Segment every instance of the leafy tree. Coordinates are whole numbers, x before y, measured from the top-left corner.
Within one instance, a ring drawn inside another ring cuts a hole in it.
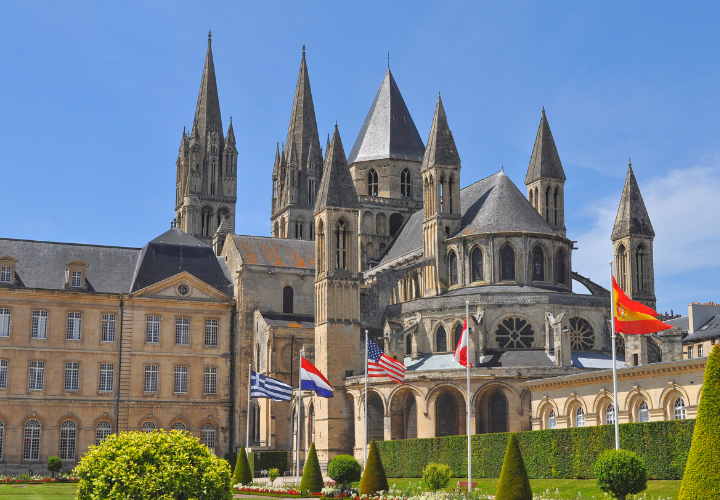
[[[453,473],[452,469],[447,464],[444,464],[430,462],[423,470],[422,480],[426,487],[434,492],[440,489],[446,488]]]
[[[599,456],[594,468],[598,486],[601,490],[612,495],[620,500],[625,500],[626,495],[639,493],[647,488],[647,469],[643,461],[633,452],[626,450],[607,450]]]
[[[337,455],[328,463],[328,475],[339,484],[341,484],[341,490],[344,492],[347,488],[348,483],[359,481],[361,477],[361,467],[358,461],[353,456],[347,455]]]
[[[362,477],[359,491],[360,495],[373,495],[379,491],[389,491],[388,483],[377,445],[375,440],[371,440],[369,449],[367,462]]]
[[[720,496],[720,439],[720,344],[715,344],[707,361],[702,389],[691,446],[679,494],[679,500],[690,500],[712,498]]]
[[[324,485],[322,474],[314,443],[312,442],[308,455],[303,472],[302,478],[300,483],[299,490],[305,492],[320,493]]]
[[[244,446],[242,446],[240,451],[238,452],[234,472],[232,479],[232,486],[239,484],[247,485],[253,482],[253,474],[250,468],[247,453]]]
[[[146,433],[135,431],[110,435],[98,446],[91,446],[76,468],[75,473],[80,479],[77,492],[77,500],[167,500],[201,498],[205,500],[231,500],[230,483],[230,467],[226,461],[213,455],[208,448],[200,443],[198,439],[184,432],[174,431],[167,433],[160,431]]]
[[[508,443],[498,484],[495,500],[532,500],[533,496],[530,486],[529,480],[520,449],[515,435],[511,433]]]
[[[279,477],[280,473],[278,468],[270,468],[268,472],[271,484],[272,482],[273,484],[276,478]]]
[[[48,459],[48,463],[47,467],[51,474],[54,479],[55,473],[59,472],[62,468],[62,463],[60,457],[54,456],[50,456]]]

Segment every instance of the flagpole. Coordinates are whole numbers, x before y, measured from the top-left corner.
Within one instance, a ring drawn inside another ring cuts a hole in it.
[[[365,330],[365,370],[364,393],[364,455],[363,468],[364,470],[367,460],[367,453],[368,431],[368,404],[367,406],[368,396],[368,349],[369,343],[368,330]]]
[[[248,453],[248,448],[250,443],[249,440],[249,434],[250,412],[251,396],[252,378],[251,373],[252,375],[252,366],[253,365],[249,364],[248,392],[247,418],[246,419],[246,453]]]
[[[302,403],[301,394],[301,386],[302,388],[301,375],[302,360],[304,353],[304,348],[301,347],[300,354],[300,361],[298,369],[298,396],[296,412],[297,416],[296,435],[296,476],[299,481],[300,475],[299,469],[300,459],[300,428],[301,407]]]
[[[468,466],[468,494],[472,488],[472,474],[471,469],[472,465],[471,450],[471,414],[470,410],[471,406],[470,399],[471,399],[470,388],[470,353],[469,330],[469,300],[466,300],[466,322],[465,320],[466,330],[465,335],[467,336],[466,340],[467,344],[466,351],[467,396],[467,440],[468,448],[467,452]]]
[[[612,341],[611,343],[613,367],[613,390],[614,422],[615,444],[616,450],[619,450],[619,424],[618,420],[617,387],[616,349],[615,313],[614,292],[614,281],[613,262],[609,261],[611,280],[611,321]]]

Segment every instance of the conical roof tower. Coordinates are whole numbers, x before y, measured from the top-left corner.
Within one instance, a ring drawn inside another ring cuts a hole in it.
[[[208,46],[206,55],[193,125],[193,134],[195,134],[201,139],[203,148],[207,151],[207,144],[210,132],[215,130],[221,135],[223,130],[215,72],[212,50],[212,42],[211,33],[208,34]],[[222,143],[219,148],[222,150]]]
[[[544,178],[565,181],[566,178],[549,124],[543,107],[541,118],[528,169],[525,181],[526,185]]]
[[[612,239],[615,240],[630,236],[641,236],[654,237],[655,234],[630,162],[612,234]]]
[[[437,102],[426,150],[423,159],[422,168],[425,170],[433,166],[443,166],[460,168],[461,161],[457,150],[453,136],[448,124],[446,115],[442,101],[439,95]]]
[[[348,166],[337,124],[336,124],[331,144],[326,157],[323,176],[320,185],[314,210],[316,213],[326,207],[358,209],[359,205],[357,193]]]

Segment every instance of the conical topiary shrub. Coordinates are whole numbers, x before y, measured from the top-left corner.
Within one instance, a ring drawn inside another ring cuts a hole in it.
[[[253,482],[253,475],[249,465],[247,454],[243,445],[238,453],[235,468],[232,479],[232,486],[239,484],[247,485]]]
[[[691,445],[679,494],[679,500],[688,500],[716,498],[720,497],[720,440],[720,344],[716,344],[712,350],[707,362],[699,405]]]
[[[514,434],[511,434],[508,443],[498,484],[495,500],[532,500],[532,493],[527,473],[517,440]]]
[[[366,466],[362,476],[359,494],[364,494],[369,496],[375,494],[379,491],[388,491],[389,487],[384,469],[376,442],[373,439],[370,444]]]
[[[322,474],[314,443],[312,442],[305,465],[299,489],[302,492],[320,493],[324,485]]]

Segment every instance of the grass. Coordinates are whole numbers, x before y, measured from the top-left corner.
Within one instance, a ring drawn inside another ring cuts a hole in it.
[[[37,484],[33,485],[0,485],[0,499],[5,500],[74,500],[77,484]],[[553,495],[557,488],[560,494],[559,499],[568,500],[575,500],[580,492],[585,500],[591,500],[594,495],[597,500],[604,499],[603,493],[597,488],[595,480],[538,479],[531,479],[530,483],[534,493],[542,493],[549,489]],[[647,497],[649,500],[653,496],[665,499],[671,498],[677,500],[681,481],[648,481]],[[477,479],[477,489],[485,493],[494,494],[498,479]],[[388,478],[388,484],[400,487],[406,487],[410,482],[418,483],[421,479],[413,478]],[[450,479],[448,491],[452,490],[461,479]]]

